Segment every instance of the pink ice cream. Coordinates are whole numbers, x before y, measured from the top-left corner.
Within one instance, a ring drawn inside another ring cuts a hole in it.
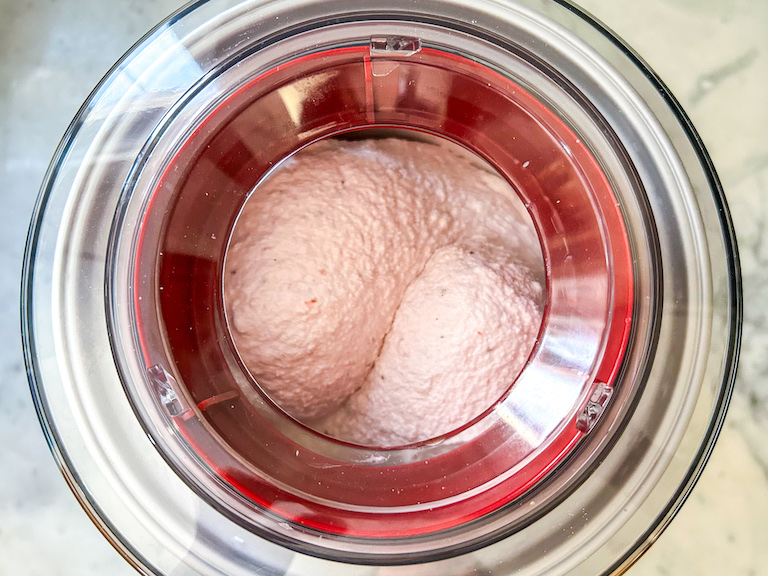
[[[240,216],[227,255],[224,280],[225,302],[236,347],[254,379],[276,403],[296,418],[332,436],[352,442],[388,446],[424,440],[456,429],[488,408],[508,390],[530,354],[541,320],[543,300],[543,267],[536,234],[523,206],[507,183],[470,154],[454,146],[393,139],[353,141],[324,141],[299,153],[256,188]]]

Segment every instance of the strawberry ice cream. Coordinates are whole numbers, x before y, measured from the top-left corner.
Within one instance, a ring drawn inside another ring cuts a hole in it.
[[[224,297],[234,342],[246,367],[263,390],[289,414],[328,435],[356,443],[384,446],[400,445],[431,438],[458,428],[490,407],[511,386],[530,353],[542,319],[544,270],[536,234],[522,204],[508,184],[477,158],[454,145],[391,139],[320,142],[295,155],[258,186],[245,206],[233,233],[225,264]]]

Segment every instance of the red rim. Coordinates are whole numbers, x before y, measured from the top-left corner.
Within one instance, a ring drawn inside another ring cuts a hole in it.
[[[585,143],[549,108],[517,84],[485,66],[455,54],[425,48],[411,57],[388,56],[380,62],[397,63],[399,77],[415,69],[436,96],[393,89],[394,75],[376,76],[368,46],[330,50],[298,58],[264,73],[232,94],[205,118],[168,165],[146,209],[138,241],[134,281],[136,324],[145,365],[171,365],[193,410],[172,419],[194,453],[237,493],[278,517],[325,533],[370,538],[396,538],[431,533],[465,524],[502,507],[532,487],[570,453],[583,434],[576,427],[576,415],[588,397],[593,381],[586,382],[581,402],[540,449],[523,457],[510,450],[510,429],[500,420],[469,442],[436,457],[397,466],[357,464],[314,451],[284,435],[261,410],[242,400],[232,373],[232,349],[222,317],[220,280],[227,239],[240,208],[250,190],[275,163],[314,141],[347,131],[386,126],[426,131],[456,141],[488,160],[514,187],[526,203],[539,234],[547,268],[547,305],[541,333],[547,332],[555,300],[569,298],[561,277],[600,278],[609,287],[603,317],[604,347],[592,380],[613,384],[628,342],[633,303],[633,280],[630,247],[620,208],[606,177]],[[302,107],[300,127],[275,113],[279,87],[322,70],[334,72],[333,86],[316,102]],[[170,207],[158,215],[158,198]],[[278,414],[292,426],[301,426]]]

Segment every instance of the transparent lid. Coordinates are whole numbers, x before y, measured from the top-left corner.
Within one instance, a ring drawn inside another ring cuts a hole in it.
[[[586,17],[554,2],[538,8],[521,4],[429,2],[414,12],[407,3],[211,2],[180,12],[142,41],[95,91],[54,161],[30,236],[25,271],[25,339],[42,421],[61,463],[104,532],[136,564],[161,573],[251,573],[255,566],[281,574],[356,573],[354,565],[391,565],[374,572],[462,574],[481,566],[494,574],[601,573],[635,559],[669,520],[700,471],[723,417],[734,369],[740,312],[739,280],[733,240],[721,192],[701,145],[676,104],[638,59]],[[387,448],[349,444],[320,434],[291,417],[262,392],[239,358],[227,321],[221,285],[228,240],[244,201],[277,164],[315,141],[353,133],[447,139],[489,162],[523,200],[538,234],[546,270],[546,304],[537,342],[521,373],[495,405],[460,429],[418,443]]]

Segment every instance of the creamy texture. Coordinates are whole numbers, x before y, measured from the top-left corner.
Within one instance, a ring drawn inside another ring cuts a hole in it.
[[[286,412],[328,434],[348,441],[379,445],[397,445],[431,438],[459,427],[491,406],[510,386],[529,355],[541,321],[543,270],[537,237],[523,207],[507,183],[458,147],[394,139],[320,142],[293,157],[257,188],[239,218],[227,256],[224,285],[226,306],[235,343],[242,358],[255,380]]]

